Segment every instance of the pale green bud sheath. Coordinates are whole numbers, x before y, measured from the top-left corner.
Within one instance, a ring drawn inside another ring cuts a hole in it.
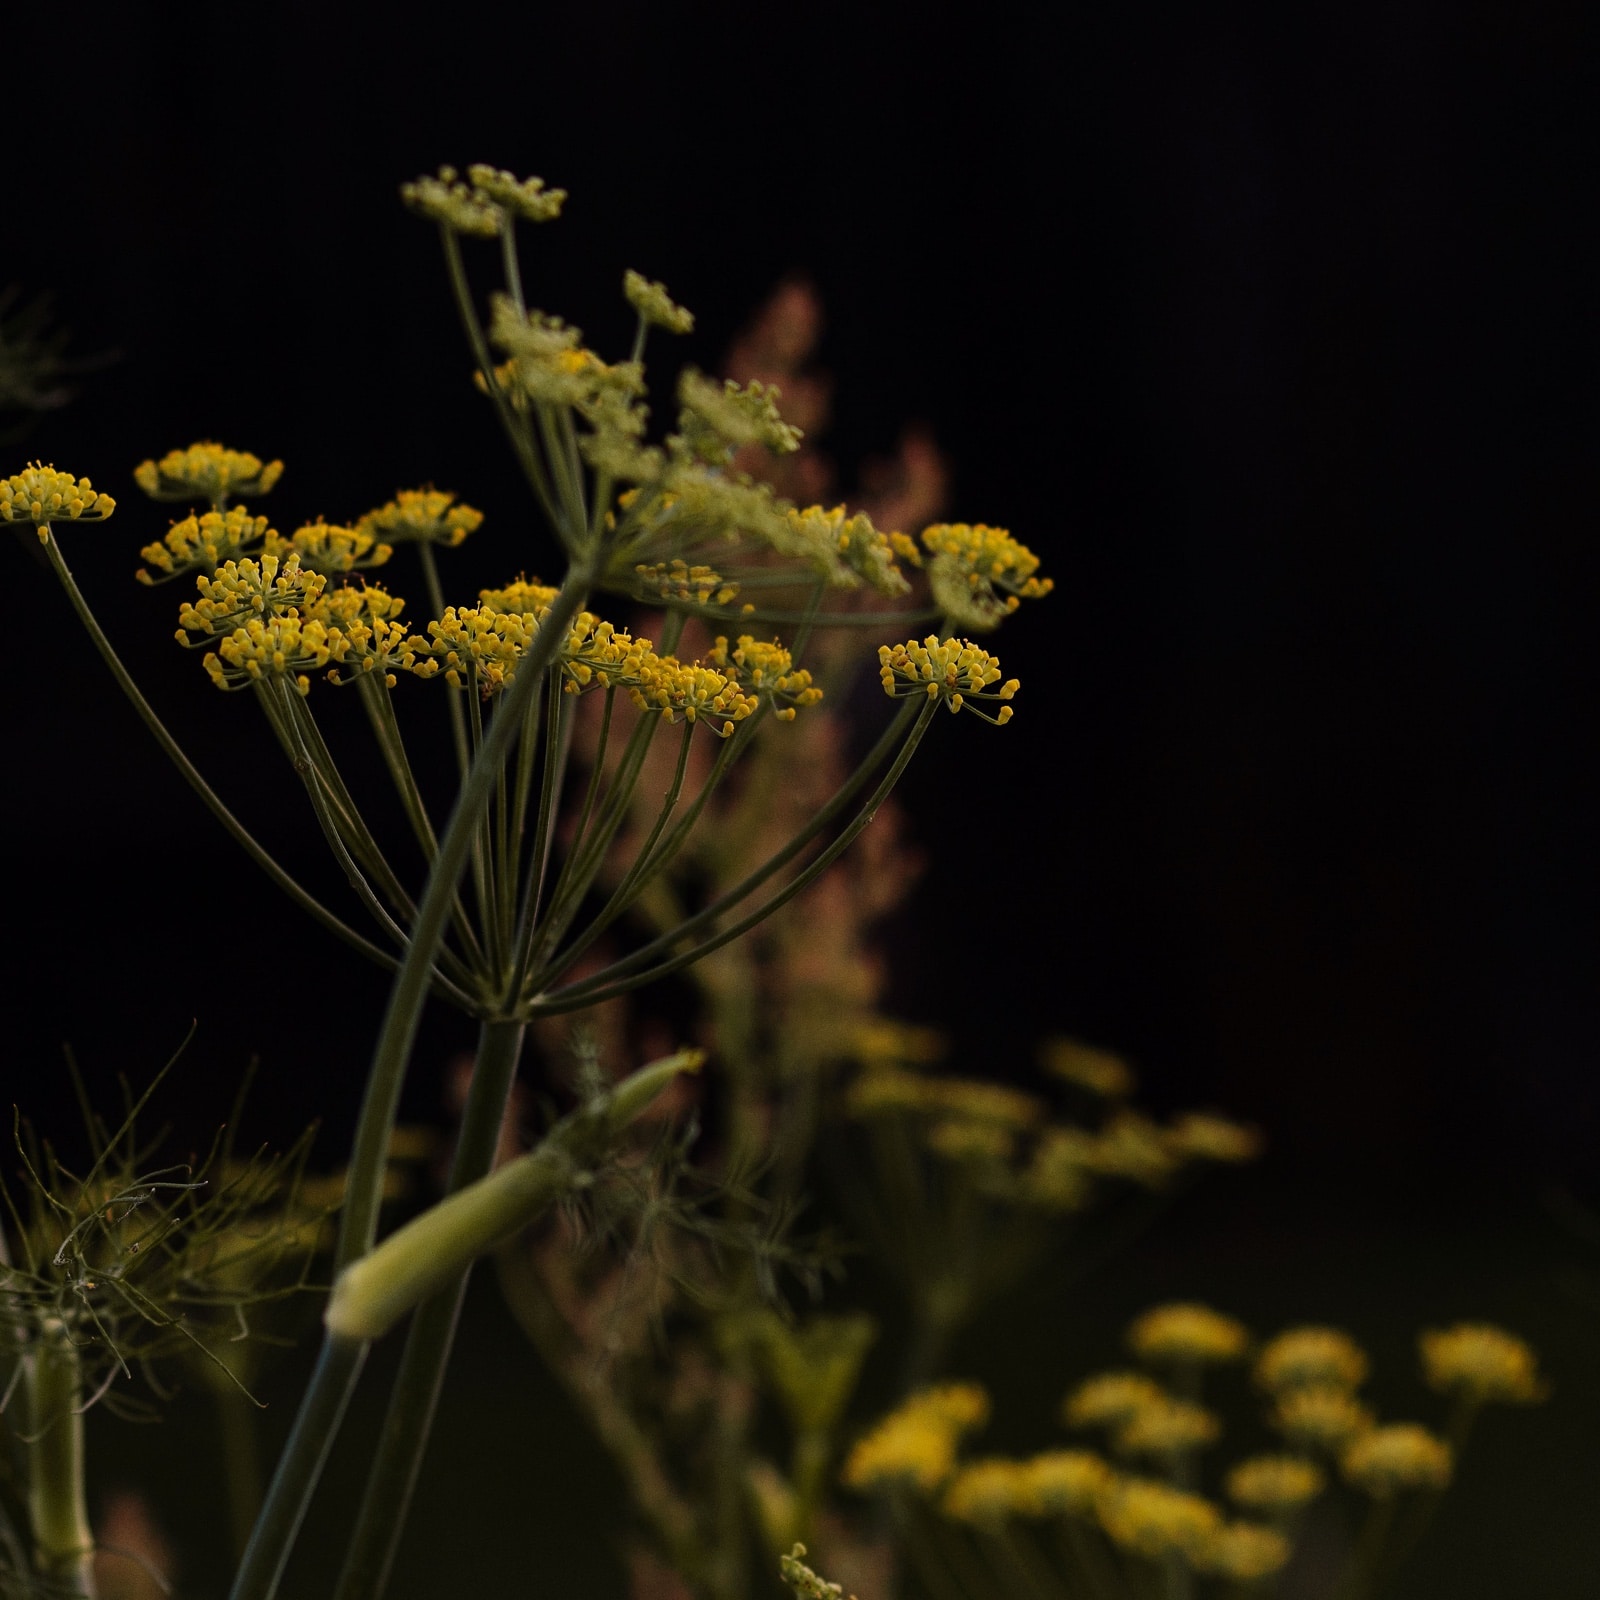
[[[589,1161],[602,1159],[613,1139],[648,1108],[678,1075],[699,1068],[701,1053],[686,1049],[643,1068],[561,1124],[534,1150],[448,1197],[391,1234],[371,1252],[348,1265],[336,1279],[323,1320],[331,1337],[353,1342],[379,1339],[415,1306],[450,1283],[477,1258],[536,1219],[559,1197],[586,1182]]]

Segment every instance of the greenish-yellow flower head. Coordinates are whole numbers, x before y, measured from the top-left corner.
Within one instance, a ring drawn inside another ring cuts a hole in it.
[[[936,524],[924,530],[921,541],[931,554],[927,573],[933,597],[952,622],[980,631],[990,631],[1019,606],[1020,600],[1044,597],[1053,587],[1053,580],[1036,577],[1040,559],[1005,530],[980,524]]]
[[[1202,1565],[1223,1525],[1219,1509],[1203,1498],[1152,1480],[1131,1477],[1117,1480],[1103,1493],[1098,1508],[1102,1527],[1118,1547],[1154,1560],[1175,1556],[1194,1566]]]
[[[1026,1464],[1020,1461],[997,1458],[982,1458],[961,1466],[944,1492],[942,1511],[950,1519],[984,1527],[996,1527],[1012,1516],[1028,1514],[1032,1503],[1030,1476]]]
[[[1405,1423],[1374,1428],[1348,1444],[1341,1457],[1340,1465],[1346,1480],[1376,1498],[1387,1498],[1406,1490],[1441,1489],[1449,1484],[1454,1466],[1450,1446],[1420,1425]]]
[[[636,271],[628,270],[624,277],[624,294],[643,322],[675,334],[688,334],[695,327],[693,314],[673,301],[662,283],[646,279]]]
[[[1458,1395],[1475,1404],[1491,1402],[1532,1403],[1544,1399],[1546,1390],[1539,1376],[1536,1355],[1525,1341],[1492,1325],[1462,1323],[1447,1329],[1424,1332],[1419,1340],[1425,1378],[1431,1387],[1446,1393]]]
[[[269,492],[281,476],[285,466],[280,459],[265,463],[252,452],[235,451],[213,441],[200,441],[185,449],[171,451],[159,460],[146,460],[134,469],[135,481],[148,496],[159,501],[209,501],[215,510],[223,509],[228,498],[251,497]]]
[[[1153,1308],[1136,1319],[1128,1331],[1129,1347],[1143,1360],[1165,1363],[1225,1362],[1241,1358],[1249,1345],[1249,1333],[1242,1323],[1200,1304],[1174,1303]]]
[[[766,699],[775,706],[774,714],[779,720],[792,721],[799,710],[818,703],[823,697],[822,689],[814,685],[809,670],[793,668],[791,653],[776,641],[765,642],[743,634],[732,647],[726,637],[719,636],[707,656],[708,663],[750,694]]]
[[[1132,1070],[1120,1056],[1073,1039],[1057,1038],[1047,1042],[1041,1050],[1041,1063],[1046,1071],[1058,1078],[1105,1099],[1121,1099],[1132,1093],[1137,1083]]]
[[[426,543],[452,548],[460,544],[482,524],[483,514],[469,505],[457,503],[453,494],[428,487],[400,491],[393,500],[364,514],[355,525],[357,532],[391,543]]]
[[[1177,1117],[1167,1130],[1168,1141],[1175,1153],[1186,1159],[1231,1164],[1251,1161],[1259,1155],[1263,1142],[1259,1131],[1211,1113],[1187,1112]]]
[[[299,528],[287,538],[270,532],[263,547],[266,554],[284,556],[295,554],[304,568],[331,575],[381,566],[392,557],[393,545],[380,542],[368,527],[331,524],[320,519]]]
[[[1349,1335],[1335,1328],[1311,1325],[1289,1329],[1267,1342],[1256,1361],[1255,1376],[1258,1385],[1274,1394],[1302,1387],[1330,1388],[1353,1390],[1363,1382],[1369,1369],[1366,1355]]]
[[[1116,1431],[1115,1444],[1118,1451],[1126,1455],[1141,1455],[1168,1458],[1181,1455],[1215,1442],[1221,1435],[1221,1424],[1214,1414],[1193,1402],[1162,1395],[1138,1407]]]
[[[1325,1473],[1314,1462],[1293,1455],[1262,1455],[1237,1463],[1227,1474],[1226,1489],[1230,1499],[1247,1511],[1271,1517],[1283,1517],[1297,1512],[1320,1494],[1326,1483]]]
[[[937,1490],[954,1472],[956,1448],[962,1436],[988,1419],[988,1394],[978,1385],[957,1383],[918,1391],[859,1440],[847,1459],[841,1477],[846,1486],[863,1490],[901,1487],[927,1495]]]
[[[516,179],[513,175],[480,163],[470,167],[465,182],[453,166],[442,166],[436,176],[424,176],[401,187],[402,200],[412,210],[452,232],[475,237],[497,238],[509,218],[540,222],[557,218],[567,193],[560,189],[546,189],[541,178]]]
[[[1287,1389],[1279,1394],[1269,1418],[1270,1424],[1296,1447],[1333,1453],[1372,1429],[1374,1422],[1372,1411],[1343,1386],[1315,1385]]]
[[[0,481],[0,520],[16,523],[30,523],[37,527],[41,542],[47,541],[49,524],[56,521],[101,521],[115,511],[115,501],[108,495],[94,491],[88,478],[79,479],[36,462],[20,473]]]
[[[1245,1584],[1255,1583],[1281,1570],[1287,1563],[1292,1553],[1292,1547],[1288,1539],[1278,1530],[1247,1522],[1235,1522],[1222,1527],[1210,1542],[1199,1563],[1202,1570]]]
[[[1142,1408],[1160,1403],[1165,1397],[1164,1391],[1146,1374],[1133,1371],[1113,1371],[1095,1375],[1083,1381],[1068,1395],[1063,1408],[1064,1421],[1071,1427],[1120,1427]]]
[[[1041,1517],[1091,1515],[1102,1495],[1110,1488],[1116,1476],[1106,1462],[1093,1452],[1081,1450],[1053,1450],[1038,1454],[1027,1460],[1029,1514]]]

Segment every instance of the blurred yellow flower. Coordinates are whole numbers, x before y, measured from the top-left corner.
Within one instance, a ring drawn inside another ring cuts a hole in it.
[[[1174,1303],[1151,1309],[1136,1319],[1128,1331],[1129,1346],[1141,1359],[1158,1362],[1215,1362],[1239,1359],[1248,1347],[1249,1333],[1242,1323],[1197,1303]]]
[[[1375,1497],[1386,1498],[1402,1490],[1443,1488],[1449,1483],[1454,1465],[1449,1445],[1418,1424],[1394,1424],[1372,1429],[1348,1445],[1341,1458],[1341,1468],[1348,1481]]]
[[[1538,1375],[1536,1355],[1525,1341],[1492,1325],[1463,1323],[1444,1330],[1429,1330],[1419,1337],[1425,1380],[1436,1390],[1458,1394],[1475,1403],[1495,1402],[1530,1403],[1544,1399],[1546,1391]]]

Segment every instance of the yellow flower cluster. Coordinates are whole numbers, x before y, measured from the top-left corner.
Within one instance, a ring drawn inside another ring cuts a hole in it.
[[[1005,530],[982,525],[936,524],[924,530],[921,541],[933,556],[928,569],[932,596],[952,621],[983,631],[994,629],[1025,598],[1040,598],[1053,588],[1052,580],[1036,577],[1039,559]]]
[[[1303,1326],[1287,1330],[1271,1339],[1262,1349],[1256,1363],[1255,1378],[1259,1385],[1273,1394],[1305,1387],[1355,1390],[1365,1379],[1369,1367],[1366,1355],[1351,1337],[1335,1327]]]
[[[1287,1538],[1276,1530],[1251,1523],[1235,1522],[1220,1529],[1204,1552],[1198,1564],[1203,1570],[1244,1583],[1256,1582],[1278,1571],[1288,1562],[1292,1548]]]
[[[1341,1456],[1341,1468],[1347,1480],[1376,1498],[1388,1498],[1404,1490],[1446,1488],[1452,1476],[1453,1462],[1451,1447],[1418,1424],[1394,1424],[1371,1429],[1350,1443]]]
[[[1538,1373],[1537,1358],[1526,1342],[1492,1325],[1462,1323],[1448,1329],[1423,1332],[1419,1341],[1425,1378],[1434,1389],[1459,1395],[1472,1403],[1494,1402],[1531,1403],[1544,1399],[1545,1390]]]
[[[201,599],[180,606],[178,640],[188,645],[187,633],[215,636],[271,614],[299,613],[320,596],[326,584],[325,575],[301,569],[297,554],[291,553],[281,558],[273,555],[224,562],[211,577],[201,576],[195,580]]]
[[[427,638],[414,638],[407,643],[416,656],[422,677],[430,675],[428,662],[455,688],[471,686],[485,699],[504,691],[514,678],[516,665],[537,632],[537,620],[530,614],[498,611],[486,606],[474,607],[447,607],[442,617],[426,624]]]
[[[265,516],[254,516],[241,506],[221,512],[211,511],[175,522],[164,539],[146,546],[139,553],[148,566],[137,572],[137,580],[147,585],[163,582],[202,567],[213,571],[224,562],[235,559],[264,539],[275,537]],[[157,569],[164,576],[155,578],[149,568]]]
[[[9,522],[29,522],[37,525],[41,542],[47,540],[49,523],[60,520],[83,521],[106,519],[115,511],[115,501],[108,495],[93,491],[89,478],[80,479],[35,462],[21,472],[0,481],[0,519]]]
[[[823,697],[822,689],[813,685],[809,670],[793,668],[791,653],[776,641],[764,642],[744,634],[731,649],[727,637],[719,636],[707,658],[713,667],[726,674],[748,692],[769,699],[776,708],[774,714],[779,720],[792,721],[799,710],[819,702]]]
[[[1345,1388],[1322,1384],[1289,1389],[1278,1396],[1269,1419],[1272,1426],[1297,1447],[1332,1453],[1371,1430],[1375,1422],[1372,1411]]]
[[[1002,679],[997,659],[968,641],[951,638],[941,642],[935,634],[922,641],[879,647],[880,677],[886,693],[893,697],[924,693],[931,699],[943,700],[954,714],[967,706],[985,720],[1000,726],[1011,719],[1012,707],[1005,703],[996,717],[988,715],[971,702],[977,698],[1009,702],[1020,686],[1017,679],[1006,680],[997,691],[988,687]]]
[[[585,611],[574,620],[561,656],[565,690],[576,693],[590,687],[634,686],[641,682],[650,662],[654,661],[654,646],[650,640],[637,638]]]
[[[326,593],[309,608],[311,615],[329,625],[333,668],[328,675],[333,683],[344,681],[341,669],[352,668],[358,673],[381,671],[391,688],[396,681],[396,669],[414,671],[417,664],[405,624],[398,620],[406,602],[377,585],[345,586]]]
[[[864,1490],[902,1486],[927,1494],[939,1488],[954,1471],[956,1448],[962,1436],[988,1419],[989,1403],[985,1390],[973,1384],[951,1384],[917,1392],[858,1441],[843,1467],[842,1480],[849,1487]]]
[[[1214,1442],[1221,1436],[1221,1425],[1216,1417],[1200,1405],[1163,1394],[1153,1398],[1133,1412],[1115,1433],[1116,1449],[1123,1454],[1168,1457],[1183,1454]]]
[[[1229,1498],[1245,1509],[1268,1517],[1282,1517],[1296,1512],[1322,1492],[1326,1481],[1324,1473],[1317,1465],[1300,1457],[1289,1455],[1262,1455],[1236,1464],[1227,1474],[1226,1487]]]
[[[1195,1565],[1203,1562],[1223,1528],[1221,1513],[1206,1499],[1155,1481],[1134,1477],[1116,1479],[1100,1497],[1098,1508],[1102,1526],[1113,1541],[1126,1550],[1156,1560],[1176,1555]]]
[[[731,677],[699,663],[680,664],[675,658],[649,655],[641,665],[637,682],[629,685],[630,695],[641,709],[658,712],[668,722],[705,720],[714,726],[715,719],[721,719],[721,726],[715,730],[724,738],[732,734],[734,724],[745,719],[760,707],[759,697],[746,692]]]
[[[839,505],[827,510],[817,504],[803,510],[791,510],[787,515],[788,524],[798,546],[797,553],[810,554],[819,571],[837,584],[851,588],[863,581],[880,594],[893,595],[907,593],[910,587],[896,562],[897,537],[877,530],[866,513],[849,514],[845,506]]]
[[[728,583],[711,567],[704,565],[689,565],[679,558],[669,562],[639,563],[635,568],[641,590],[654,598],[724,606],[730,603],[739,593],[738,584]]]
[[[219,511],[230,497],[259,495],[269,492],[284,472],[281,459],[265,463],[251,452],[234,451],[212,441],[200,441],[184,450],[173,450],[159,460],[146,460],[134,469],[135,481],[145,493],[156,500],[181,500],[206,499]]]
[[[464,503],[456,504],[454,494],[430,488],[399,491],[395,499],[366,513],[355,524],[356,533],[391,542],[427,543],[448,547],[456,547],[482,524],[483,513]]]
[[[437,176],[424,176],[401,187],[402,200],[409,208],[454,232],[481,237],[498,237],[507,215],[539,223],[557,217],[567,194],[561,189],[546,190],[541,179],[534,177],[519,181],[512,175],[478,163],[468,169],[468,181],[462,182],[454,166],[441,166]]]
[[[864,1074],[851,1087],[846,1102],[853,1115],[866,1116],[888,1112],[915,1112],[1024,1130],[1037,1124],[1043,1117],[1044,1105],[1032,1096],[1007,1086],[973,1079],[925,1077],[895,1068]]]
[[[1129,1347],[1143,1360],[1165,1363],[1221,1362],[1239,1359],[1248,1348],[1249,1334],[1243,1324],[1200,1304],[1174,1303],[1153,1308],[1136,1319],[1128,1332]]]
[[[1099,1500],[1115,1482],[1115,1475],[1100,1457],[1087,1451],[1063,1450],[1042,1453],[1026,1459],[982,1458],[962,1466],[951,1480],[940,1507],[949,1518],[980,1526],[996,1526],[1010,1517],[1033,1518],[1093,1515]]]
[[[628,270],[624,277],[624,293],[627,300],[646,324],[660,327],[674,334],[688,334],[695,327],[693,314],[673,301],[662,283],[646,279],[636,271]]]
[[[216,650],[206,653],[202,663],[215,684],[224,689],[244,687],[267,678],[292,677],[298,692],[304,696],[309,690],[309,672],[329,666],[334,646],[329,627],[320,620],[302,617],[296,610],[281,614],[253,616],[218,642]]]
[[[1123,1059],[1109,1052],[1075,1040],[1062,1038],[1048,1041],[1041,1052],[1041,1062],[1047,1072],[1105,1099],[1120,1099],[1131,1093],[1135,1086],[1134,1073]]]
[[[1064,1406],[1064,1420],[1072,1427],[1121,1427],[1140,1410],[1164,1399],[1164,1392],[1147,1374],[1131,1371],[1114,1371],[1095,1375],[1085,1380],[1068,1396]]]
[[[1015,1140],[1011,1129],[1001,1126],[951,1118],[936,1122],[927,1130],[926,1143],[931,1153],[955,1164],[982,1167],[1004,1166],[1013,1154]]]
[[[294,552],[304,567],[329,575],[384,565],[393,555],[393,545],[378,542],[374,534],[363,527],[329,524],[320,519],[304,525],[287,538],[274,532],[268,532],[264,549],[266,553],[281,556]]]
[[[482,605],[492,610],[532,615],[536,620],[542,617],[559,593],[557,588],[539,583],[537,579],[519,578],[503,588],[479,590],[479,598]]]
[[[1262,1142],[1259,1132],[1212,1113],[1186,1112],[1176,1118],[1166,1131],[1169,1147],[1182,1158],[1221,1163],[1239,1163],[1254,1160],[1260,1153]]]

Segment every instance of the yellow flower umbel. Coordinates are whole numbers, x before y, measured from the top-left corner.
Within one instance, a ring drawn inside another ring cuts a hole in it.
[[[647,279],[637,272],[629,269],[624,276],[624,295],[643,323],[680,335],[691,333],[694,326],[694,314],[673,302],[664,284]]]
[[[242,506],[221,512],[210,511],[175,522],[163,540],[146,545],[139,554],[147,566],[136,573],[137,581],[149,585],[162,583],[196,570],[212,571],[275,535],[268,525],[268,518],[255,516]]]
[[[253,453],[234,451],[212,441],[200,441],[184,450],[173,450],[158,461],[148,459],[135,468],[134,479],[149,497],[162,501],[207,500],[214,510],[223,510],[231,497],[251,497],[269,492],[284,472],[281,459],[265,463]]]
[[[1387,1498],[1406,1490],[1446,1488],[1452,1475],[1453,1465],[1451,1447],[1418,1424],[1394,1424],[1373,1429],[1351,1443],[1341,1456],[1341,1467],[1346,1480],[1376,1498]]]
[[[304,567],[329,575],[382,566],[393,554],[392,544],[378,542],[374,533],[365,527],[329,524],[319,519],[300,528],[287,538],[269,531],[264,548],[267,554],[281,555],[296,554]]]
[[[1254,1370],[1257,1384],[1274,1394],[1301,1387],[1310,1387],[1354,1390],[1364,1381],[1369,1366],[1365,1354],[1349,1335],[1330,1327],[1307,1326],[1290,1329],[1271,1339],[1262,1349]]]
[[[250,619],[301,611],[320,596],[327,581],[322,574],[302,570],[294,553],[282,558],[272,555],[226,562],[210,577],[201,576],[195,581],[201,598],[180,607],[178,640],[185,644],[201,642],[187,639],[185,633],[215,636],[246,624]]]
[[[1222,1528],[1208,1546],[1200,1564],[1204,1570],[1243,1583],[1254,1583],[1280,1570],[1289,1560],[1292,1550],[1289,1540],[1279,1531],[1252,1523],[1236,1522]]]
[[[1461,1398],[1474,1405],[1493,1402],[1530,1404],[1544,1399],[1546,1391],[1539,1378],[1535,1353],[1524,1341],[1492,1325],[1462,1323],[1447,1329],[1424,1332],[1419,1339],[1425,1379],[1432,1388]]]
[[[1072,1039],[1059,1038],[1048,1041],[1042,1049],[1040,1057],[1044,1069],[1052,1075],[1104,1099],[1113,1100],[1124,1098],[1135,1088],[1134,1074],[1125,1061],[1114,1054]]]
[[[559,215],[567,193],[561,189],[546,189],[541,178],[516,179],[512,174],[477,163],[468,169],[468,182],[461,181],[454,166],[442,166],[436,177],[425,176],[401,186],[402,199],[412,210],[457,233],[490,238],[498,236],[507,221],[514,218],[536,222],[550,221]]]
[[[1142,1407],[1158,1403],[1164,1398],[1164,1391],[1144,1373],[1119,1371],[1095,1375],[1083,1381],[1066,1399],[1063,1410],[1064,1421],[1071,1427],[1122,1426]]]
[[[1262,1136],[1254,1129],[1210,1113],[1188,1112],[1178,1116],[1167,1131],[1168,1143],[1175,1153],[1186,1159],[1230,1164],[1252,1161],[1260,1154]]]
[[[1333,1453],[1370,1430],[1374,1420],[1372,1412],[1345,1388],[1327,1385],[1314,1385],[1289,1389],[1281,1394],[1269,1419],[1272,1426],[1298,1447]]]
[[[989,687],[1002,679],[998,659],[966,640],[948,639],[941,642],[936,635],[930,635],[920,644],[915,641],[879,648],[880,676],[885,692],[893,698],[921,693],[932,699],[944,702],[954,714],[965,706],[994,725],[1004,725],[1012,716],[1012,707],[1005,703],[994,717],[971,703],[977,699],[1009,702],[1020,687],[1018,679],[1006,680],[997,691]]]
[[[684,664],[669,656],[648,658],[641,664],[638,682],[630,687],[631,696],[640,709],[658,713],[664,721],[696,723],[703,720],[723,738],[731,735],[735,724],[752,714],[760,706],[759,698],[744,691],[730,676],[698,663]]]
[[[99,521],[109,517],[115,509],[115,502],[110,496],[94,491],[88,478],[79,479],[35,462],[22,472],[0,481],[0,521],[35,524],[41,542],[47,542],[49,525],[55,521]]]
[[[983,1527],[996,1527],[1010,1517],[1027,1514],[1032,1504],[1031,1481],[1028,1469],[1023,1462],[999,1458],[983,1458],[962,1466],[950,1483],[943,1498],[942,1511],[951,1519]]]
[[[1157,1307],[1141,1315],[1130,1327],[1128,1338],[1130,1348],[1143,1360],[1161,1363],[1206,1363],[1236,1360],[1244,1354],[1249,1342],[1248,1330],[1241,1323],[1199,1304],[1177,1303]]]
[[[744,690],[768,700],[775,706],[774,714],[779,720],[793,721],[799,709],[815,704],[823,698],[823,690],[813,685],[810,671],[793,668],[791,653],[776,641],[766,643],[744,634],[731,649],[726,637],[719,636],[707,658],[712,667],[726,674]]]
[[[395,499],[364,514],[355,525],[355,532],[390,543],[419,543],[453,548],[461,543],[482,524],[483,514],[469,505],[456,503],[454,494],[430,488],[399,491]]]
[[[1192,1566],[1204,1563],[1223,1524],[1219,1510],[1204,1498],[1152,1480],[1126,1477],[1113,1483],[1100,1498],[1098,1509],[1101,1524],[1112,1540],[1125,1550],[1156,1560],[1177,1556]]]
[[[202,665],[219,688],[233,689],[276,678],[289,679],[302,697],[309,692],[309,673],[327,667],[333,658],[334,639],[327,625],[315,619],[303,619],[296,611],[283,615],[254,617],[217,642],[216,650],[205,655]]]
[[[652,599],[673,600],[701,606],[726,606],[738,595],[738,585],[726,582],[714,568],[701,564],[690,565],[677,557],[668,562],[638,563],[634,568],[642,595]]]
[[[1287,1517],[1300,1510],[1322,1492],[1326,1481],[1324,1473],[1316,1464],[1299,1457],[1287,1455],[1263,1455],[1238,1463],[1227,1473],[1226,1490],[1231,1500],[1248,1511],[1274,1518]]]
[[[1115,1432],[1116,1449],[1124,1454],[1174,1458],[1214,1442],[1222,1433],[1219,1420],[1202,1406],[1161,1394],[1139,1406]]]
[[[973,1384],[951,1384],[918,1392],[883,1419],[858,1442],[847,1459],[841,1477],[846,1486],[862,1490],[901,1487],[925,1494],[936,1491],[954,1471],[956,1448],[962,1435],[986,1421],[989,1407],[986,1391]]]
[[[1115,1475],[1106,1462],[1092,1452],[1079,1450],[1058,1450],[1039,1453],[1027,1461],[1029,1513],[1035,1516],[1085,1516],[1093,1513],[1100,1498],[1115,1480]]]
[[[927,570],[933,598],[952,622],[982,631],[991,631],[1018,606],[1022,598],[1040,598],[1051,591],[1054,581],[1036,577],[1039,559],[1005,530],[982,525],[936,524],[924,530],[921,543],[933,554]]]

